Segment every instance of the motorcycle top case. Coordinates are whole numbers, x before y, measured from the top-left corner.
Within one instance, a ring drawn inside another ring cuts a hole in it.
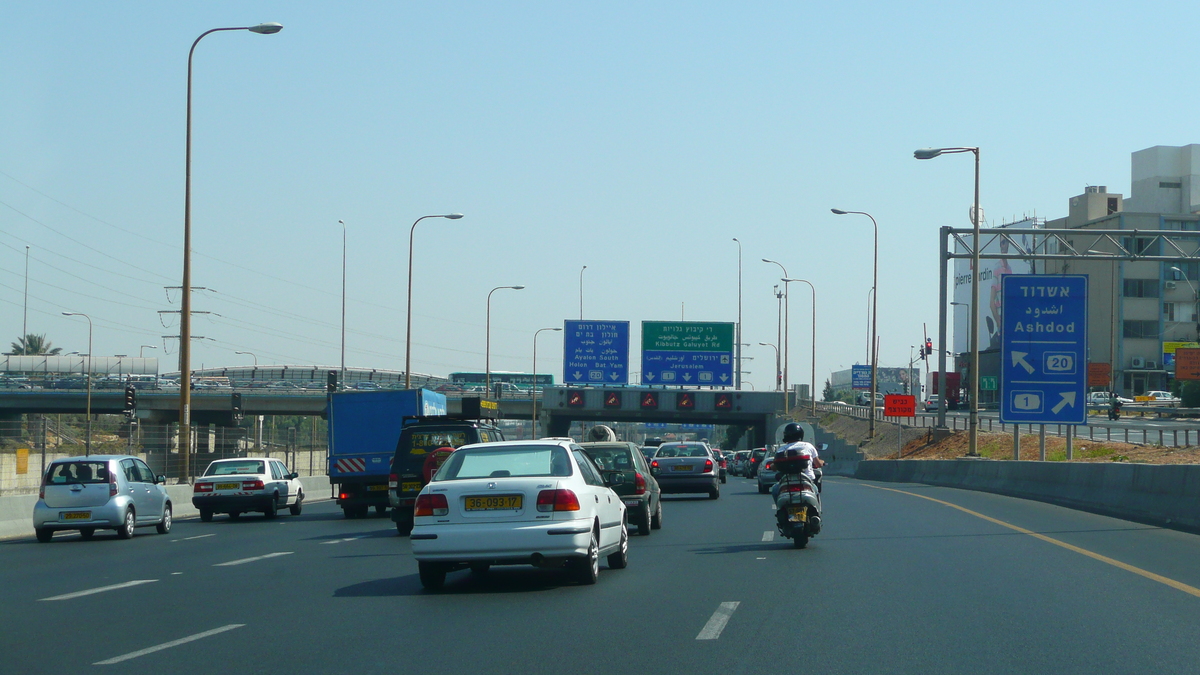
[[[807,470],[811,462],[811,457],[804,455],[798,455],[781,458],[775,457],[773,466],[776,472],[784,474],[800,474]]]

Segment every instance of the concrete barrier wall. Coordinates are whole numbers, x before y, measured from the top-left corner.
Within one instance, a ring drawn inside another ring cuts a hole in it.
[[[1138,521],[1200,530],[1200,465],[1159,465],[1116,463],[1088,463],[964,460],[874,460],[858,462],[854,477],[866,480],[919,483],[984,491],[1052,503]]]
[[[859,463],[866,455],[860,451],[857,445],[851,444],[824,430],[818,426],[812,425],[814,433],[810,441],[819,447],[821,443],[828,444],[827,450],[818,453],[826,463],[823,471],[825,475],[854,476]]]
[[[0,539],[34,536],[32,521],[33,508],[39,498],[37,494],[0,497]],[[178,519],[198,516],[198,512],[191,504],[192,487],[186,484],[168,485],[167,490],[172,502],[174,518]],[[306,503],[329,499],[330,493],[330,485],[328,476],[310,476],[301,478],[304,489]]]

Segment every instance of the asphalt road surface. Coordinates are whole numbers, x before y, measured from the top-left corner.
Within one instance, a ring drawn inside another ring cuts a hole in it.
[[[145,529],[129,542],[101,532],[88,543],[62,533],[47,545],[26,540],[0,543],[0,673],[259,673],[370,674],[423,673],[956,673],[1196,673],[1200,654],[1200,536],[989,494],[917,485],[872,483],[835,477],[825,481],[826,530],[801,551],[774,533],[770,497],[758,494],[752,481],[731,477],[719,500],[672,496],[664,505],[664,529],[632,540],[627,570],[602,570],[597,586],[577,587],[562,574],[525,567],[494,568],[481,578],[467,571],[450,574],[444,593],[423,592],[407,538],[398,538],[388,519],[347,520],[328,502],[308,505],[301,517],[177,521],[169,536]]]

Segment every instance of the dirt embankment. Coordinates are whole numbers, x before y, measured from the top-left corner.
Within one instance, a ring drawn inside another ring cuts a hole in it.
[[[1073,461],[1120,461],[1157,464],[1200,464],[1200,447],[1169,447],[1098,440],[1093,441],[1077,436],[1074,440]],[[895,424],[877,421],[875,439],[869,439],[869,421],[830,412],[818,419],[823,429],[849,442],[859,444],[861,450],[871,459],[896,459],[899,429]],[[934,443],[931,429],[905,428],[903,432],[903,459],[953,459],[965,456],[968,452],[969,440],[967,431],[956,432]],[[989,459],[1012,460],[1012,434],[979,432],[979,454]],[[1046,458],[1050,461],[1066,460],[1066,438],[1046,435]],[[1035,434],[1021,434],[1020,460],[1039,460],[1039,437]]]

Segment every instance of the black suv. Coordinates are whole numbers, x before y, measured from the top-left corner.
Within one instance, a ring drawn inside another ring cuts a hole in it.
[[[635,444],[627,442],[589,442],[580,444],[584,451],[606,474],[617,470],[625,474],[624,482],[610,487],[625,502],[628,522],[631,526],[637,525],[639,535],[648,536],[652,529],[660,529],[662,521],[661,490],[640,448]]]
[[[407,417],[403,422],[389,477],[389,501],[392,508],[392,518],[401,537],[409,535],[413,527],[413,513],[416,497],[427,481],[423,473],[426,458],[429,453],[443,447],[457,448],[469,444],[502,441],[506,439],[500,429],[485,421],[457,419],[447,416]]]

